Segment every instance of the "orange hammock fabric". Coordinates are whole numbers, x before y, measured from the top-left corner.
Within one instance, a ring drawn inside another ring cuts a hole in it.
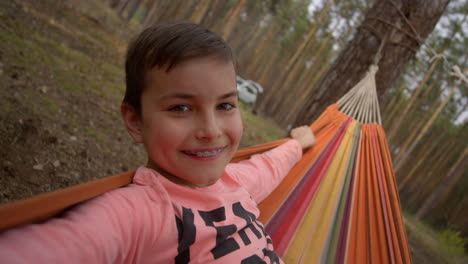
[[[411,263],[410,255],[406,237],[391,159],[383,128],[376,124],[362,124],[338,110],[338,105],[330,105],[326,110],[311,126],[317,140],[318,144],[305,153],[303,158],[293,169],[278,188],[265,200],[260,205],[261,214],[260,218],[275,244],[276,252],[288,263]]]
[[[291,171],[276,190],[259,205],[261,213],[260,219],[273,240],[278,254],[288,263],[411,263],[390,154],[383,129],[378,124],[362,124],[338,110],[338,105],[334,104],[328,107],[320,117],[310,126],[315,135],[318,143],[303,154],[303,158]],[[5,205],[0,207],[0,231],[23,224],[41,221],[57,214],[69,207],[113,189],[125,186],[131,182],[134,171],[128,172]],[[284,139],[239,150],[231,161],[237,162],[253,155],[273,148],[289,140]]]

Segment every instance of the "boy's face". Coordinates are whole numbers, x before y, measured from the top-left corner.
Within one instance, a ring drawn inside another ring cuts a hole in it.
[[[209,186],[218,180],[237,149],[241,138],[243,129],[237,99],[235,72],[232,62],[224,61],[212,58],[195,58],[183,62],[175,66],[167,73],[165,69],[154,68],[146,74],[145,87],[142,97],[141,118],[136,118],[134,132],[129,128],[130,133],[135,140],[143,143],[148,154],[148,167],[155,169],[168,179],[179,184],[195,186]]]

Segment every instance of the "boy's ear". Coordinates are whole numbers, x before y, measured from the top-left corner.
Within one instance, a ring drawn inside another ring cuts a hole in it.
[[[142,128],[142,123],[140,117],[137,113],[135,109],[133,107],[126,103],[122,103],[121,106],[121,113],[127,130],[130,135],[136,143],[142,143],[143,141]]]

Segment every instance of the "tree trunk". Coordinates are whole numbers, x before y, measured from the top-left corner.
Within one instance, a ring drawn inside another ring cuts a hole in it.
[[[385,119],[386,123],[385,125],[389,123],[391,119],[392,115],[392,114],[395,110],[402,96],[403,91],[404,91],[407,84],[405,81],[401,81],[401,83],[395,94],[394,96],[393,94],[391,101],[389,102],[384,106],[383,107],[382,111],[382,115],[386,117]]]
[[[291,67],[296,61],[299,56],[299,55],[303,55],[303,51],[306,46],[310,41],[312,38],[316,33],[319,27],[319,26],[326,16],[329,16],[329,11],[332,5],[331,3],[327,3],[327,4],[320,13],[317,22],[312,25],[310,30],[305,38],[297,48],[294,54],[288,61],[287,65],[285,69],[287,71],[289,71]]]
[[[285,94],[284,101],[277,100],[272,106],[272,109],[277,113],[277,117],[273,117],[277,120],[277,122],[284,127],[287,127],[293,120],[284,116],[290,116],[295,113],[293,113],[293,109],[297,111],[293,105],[295,101],[300,107],[303,103],[302,97],[303,99],[306,94],[308,94],[307,89],[299,90],[300,86],[298,84],[297,79],[304,79],[300,77],[308,75],[302,73],[307,70],[305,65],[307,61],[317,62],[318,61],[327,62],[323,59],[319,60],[317,58],[321,55],[325,54],[324,50],[329,46],[329,43],[333,36],[333,32],[335,31],[337,27],[340,23],[338,22],[334,28],[329,32],[327,38],[324,40],[322,42],[311,59],[309,59],[305,56],[302,56],[302,59],[297,61],[289,73],[283,85],[284,87],[288,87],[290,91],[288,94]],[[315,74],[316,71],[310,71]],[[279,116],[283,116],[283,118],[278,117]],[[283,102],[281,103],[277,103],[276,102]],[[324,66],[323,64],[320,66]],[[289,97],[287,96],[289,93]]]
[[[210,4],[208,0],[203,0],[199,2],[196,8],[191,17],[191,19],[194,23],[199,24],[205,16],[210,6]]]
[[[123,1],[117,0],[111,0],[110,3],[110,7],[114,9],[118,7],[117,6]]]
[[[136,11],[137,11],[141,4],[141,0],[134,0],[132,1],[131,2],[129,8],[128,6],[127,20],[131,20],[133,17]]]
[[[144,27],[146,27],[153,24],[157,21],[160,21],[160,15],[164,12],[166,12],[169,7],[169,1],[154,1],[149,8],[148,14],[147,15],[143,23]]]
[[[430,139],[431,145],[427,149],[425,148],[423,152],[417,155],[417,160],[411,167],[409,171],[405,170],[395,171],[395,175],[397,176],[398,189],[403,190],[407,182],[413,178],[413,175],[422,174],[421,172],[426,168],[424,165],[437,151],[439,149],[440,149],[439,145],[444,138],[444,134],[440,135],[433,135]]]
[[[378,0],[368,11],[365,18],[354,37],[343,50],[322,80],[318,83],[314,93],[307,97],[306,103],[299,113],[294,123],[296,126],[310,123],[318,117],[327,106],[335,102],[341,97],[361,79],[372,63],[379,48],[381,41],[386,37],[386,42],[383,48],[376,79],[377,90],[381,101],[387,91],[400,74],[406,64],[413,58],[427,36],[431,33],[450,0],[434,0],[430,1],[420,0],[405,1],[401,0]]]
[[[213,4],[214,5],[211,9],[211,15],[203,21],[203,25],[207,26],[209,28],[213,31],[218,33],[221,29],[220,25],[222,20],[224,13],[223,11],[228,1],[220,0],[215,0]]]
[[[262,103],[255,104],[254,107],[255,111],[267,113],[269,115],[277,112],[276,106],[281,102],[275,98],[278,97],[273,96],[275,91],[282,89],[286,89],[290,88],[285,84],[285,79],[291,78],[292,67],[294,68],[299,56],[300,55],[304,56],[304,50],[309,43],[315,35],[324,19],[329,16],[329,11],[332,5],[333,4],[327,4],[322,10],[318,16],[317,21],[313,23],[306,36],[304,40],[300,43],[298,47],[294,47],[295,52],[288,60],[285,67],[280,67],[280,74],[266,94],[260,96],[257,100]],[[264,108],[268,107],[268,109]]]
[[[415,217],[419,220],[423,218],[428,213],[430,209],[434,208],[440,200],[439,200],[442,194],[450,192],[451,189],[466,169],[466,165],[468,161],[468,148],[465,148],[463,154],[459,156],[459,158],[455,164],[451,168],[446,177],[437,187],[425,201],[424,203],[417,212]]]
[[[400,150],[395,158],[395,171],[397,171],[404,162],[409,154],[410,154],[415,147],[421,140],[435,121],[436,119],[447,104],[453,95],[455,91],[457,88],[457,86],[453,86],[449,93],[449,94],[439,106],[428,121],[418,134],[418,135],[415,140],[412,141],[410,147],[409,145],[408,149],[404,148],[400,149]],[[404,147],[408,144],[406,144],[402,146]]]
[[[246,0],[239,0],[239,1],[229,15],[227,20],[223,28],[223,38],[227,41],[232,32],[240,16],[240,12],[247,2]]]
[[[408,112],[414,104],[417,98],[419,98],[419,95],[423,90],[427,82],[433,73],[440,59],[436,59],[432,64],[420,83],[411,96],[410,100],[409,101],[405,107],[402,113],[398,115],[396,122],[392,123],[392,127],[390,131],[388,131],[387,137],[389,141],[393,141],[392,140],[397,132],[401,124],[405,118]]]

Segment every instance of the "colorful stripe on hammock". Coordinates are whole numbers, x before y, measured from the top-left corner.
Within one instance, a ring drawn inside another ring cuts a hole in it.
[[[277,253],[288,263],[411,263],[391,161],[383,129],[377,124],[360,124],[355,120],[338,111],[337,105],[331,105],[311,127],[319,143],[306,153],[303,158],[275,192],[259,205],[262,213],[260,217],[266,224],[266,229],[273,239]]]

